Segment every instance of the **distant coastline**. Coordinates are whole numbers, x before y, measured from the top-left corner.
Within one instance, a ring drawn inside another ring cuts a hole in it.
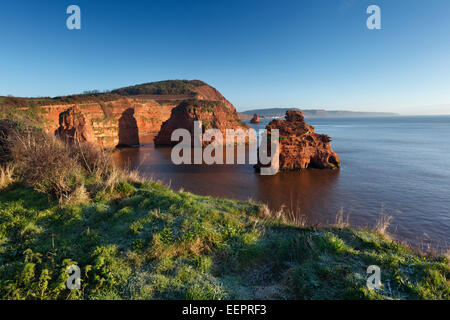
[[[256,109],[239,112],[241,119],[249,119],[253,114],[257,114],[262,117],[267,118],[282,118],[287,110],[301,110],[305,117],[309,118],[316,117],[372,117],[395,116],[399,115],[395,113],[381,112],[362,112],[339,110],[334,110],[332,111],[320,109],[311,109],[289,108],[270,108],[266,109]]]

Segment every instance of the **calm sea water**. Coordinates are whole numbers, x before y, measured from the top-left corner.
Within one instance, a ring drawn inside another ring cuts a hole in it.
[[[173,165],[170,159],[170,148],[154,148],[152,136],[142,137],[143,146],[138,149],[119,149],[114,155],[117,164],[137,169],[142,173],[171,185],[176,190],[182,188],[193,193],[244,200],[251,199],[268,204],[270,208],[276,210],[283,206],[297,215],[304,217],[311,224],[323,224],[334,223],[338,211],[342,208],[351,225],[366,227],[374,226],[379,217],[381,211],[394,217],[389,230],[397,239],[405,240],[417,247],[430,246],[439,251],[447,251],[450,243],[450,116],[403,117],[364,118],[311,118],[306,121],[315,126],[316,132],[331,135],[333,148],[341,158],[342,167],[339,171],[321,170],[309,170],[294,172],[283,172],[273,176],[261,176],[253,171],[252,165]],[[267,120],[259,125],[253,125],[254,128],[264,128]]]

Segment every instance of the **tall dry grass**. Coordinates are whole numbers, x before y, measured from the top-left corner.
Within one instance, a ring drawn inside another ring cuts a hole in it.
[[[75,160],[86,172],[99,178],[105,178],[115,169],[113,163],[110,153],[105,152],[104,150],[99,147],[85,142],[81,142],[77,140],[72,144],[65,144],[65,148],[67,148],[69,152],[69,156]]]
[[[283,205],[279,210],[270,210],[266,204],[262,204],[259,213],[262,218],[277,219],[284,223],[294,225],[300,227],[305,227],[307,224],[307,219],[305,215],[302,215],[299,209],[295,210],[286,208],[287,207]]]
[[[7,164],[4,166],[0,166],[0,190],[2,190],[6,188],[14,182],[14,166],[11,164]]]
[[[379,233],[383,235],[387,235],[387,230],[389,226],[390,226],[393,219],[393,216],[386,213],[384,209],[384,207],[382,207],[381,212],[380,210],[379,216],[374,229]]]
[[[319,223],[312,225],[309,223],[307,217],[301,214],[298,204],[296,210],[290,209],[283,205],[280,209],[275,211],[270,209],[266,204],[260,204],[259,218],[276,219],[282,222],[300,227],[315,226],[313,227],[327,226]],[[387,231],[393,220],[393,216],[387,213],[382,206],[379,215],[374,227],[369,228],[389,238],[392,236]],[[345,228],[350,227],[350,221],[349,223],[350,213],[345,213],[342,207],[337,213],[335,217],[335,222],[330,226],[342,229]]]
[[[349,226],[349,214],[345,215],[344,211],[345,210],[341,207],[339,211],[337,213],[335,218],[335,222],[334,226],[341,229],[345,228]]]

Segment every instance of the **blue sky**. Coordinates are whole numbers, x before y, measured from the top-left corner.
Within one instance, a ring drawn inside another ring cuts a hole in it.
[[[166,1],[81,1],[16,1],[1,1],[0,8],[0,95],[33,96],[55,96],[95,89],[102,90],[146,82],[170,79],[201,79],[217,88],[240,110],[264,107],[293,107],[372,111],[391,111],[406,114],[450,113],[450,0],[392,0],[388,1],[336,0],[255,1],[251,0]],[[382,30],[367,30],[366,25],[366,9],[372,3],[381,7]],[[81,30],[67,30],[66,25],[66,9],[71,3],[81,7]]]

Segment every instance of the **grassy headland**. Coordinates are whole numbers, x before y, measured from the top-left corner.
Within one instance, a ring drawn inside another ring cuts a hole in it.
[[[297,226],[276,218],[264,207],[255,203],[199,196],[186,192],[176,192],[158,182],[141,180],[136,174],[116,169],[107,154],[88,145],[68,145],[47,136],[37,129],[19,126],[15,133],[8,136],[9,161],[0,169],[0,298],[7,299],[262,299],[450,299],[450,270],[447,258],[421,255],[375,231],[354,229],[344,226],[314,228]],[[378,265],[381,269],[382,288],[376,291],[367,289],[366,270],[369,265]],[[66,289],[67,266],[77,264],[81,270],[81,290]]]
[[[167,80],[163,81],[153,82],[120,88],[110,91],[105,91],[101,92],[97,90],[87,91],[83,93],[64,96],[50,97],[43,97],[27,98],[8,96],[0,96],[0,111],[12,108],[20,108],[25,109],[47,105],[77,104],[86,103],[102,103],[116,100],[131,96],[148,94],[155,95],[196,95],[195,87],[206,85],[203,81],[197,80]]]

